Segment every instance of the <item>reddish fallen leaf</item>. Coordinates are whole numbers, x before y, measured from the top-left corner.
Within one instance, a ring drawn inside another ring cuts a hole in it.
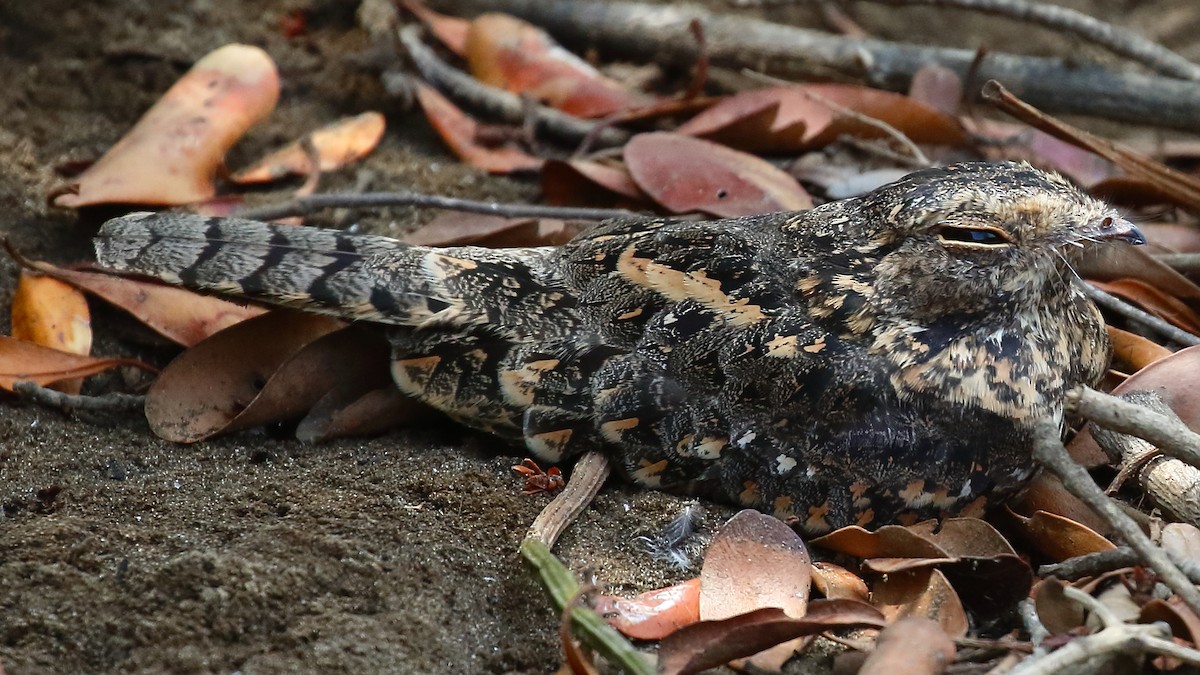
[[[201,58],[104,156],[66,187],[55,191],[54,202],[57,206],[75,207],[111,203],[170,205],[185,204],[207,199],[215,194],[215,178],[230,147],[251,127],[273,111],[279,95],[279,77],[274,64],[266,53],[257,47],[233,44],[218,49]]]
[[[1086,251],[1076,268],[1085,279],[1109,282],[1125,278],[1138,280],[1168,295],[1200,308],[1200,286],[1141,249],[1146,247],[1118,246],[1093,247]]]
[[[128,312],[148,327],[180,345],[191,346],[213,334],[239,322],[266,312],[262,308],[242,305],[177,287],[115,276],[105,273],[63,269],[43,262],[19,260],[23,265],[94,295]]]
[[[869,655],[857,675],[935,675],[943,672],[954,661],[956,654],[955,643],[937,622],[920,617],[907,617],[888,626],[880,633],[873,651]]]
[[[471,21],[439,13],[429,9],[417,0],[401,0],[403,6],[416,16],[445,47],[459,57],[466,57],[467,34]]]
[[[865,602],[869,601],[869,590],[865,582],[858,576],[838,565],[826,562],[812,562],[813,585],[821,594],[830,599],[851,599]]]
[[[1114,544],[1093,530],[1073,520],[1039,510],[1029,518],[1011,511],[1024,536],[1040,553],[1053,562],[1058,562],[1074,557],[1114,549]]]
[[[1124,176],[1109,176],[1090,185],[1088,191],[1091,195],[1116,205],[1128,207],[1142,207],[1156,205],[1174,205],[1187,208],[1187,203],[1178,203],[1177,193],[1164,189],[1157,184],[1146,180]]]
[[[1146,282],[1136,279],[1119,279],[1109,282],[1091,281],[1094,285],[1109,293],[1123,298],[1180,328],[1194,334],[1200,333],[1200,316],[1179,299]]]
[[[710,142],[677,134],[656,132],[636,135],[624,148],[624,157],[631,176],[640,189],[656,202],[673,213],[699,211],[720,217],[730,217],[812,208],[811,198],[794,179],[761,158]]]
[[[978,120],[975,124],[975,131],[978,135],[998,141],[984,151],[988,158],[994,161],[1008,160],[1029,162],[1041,168],[1061,173],[1082,186],[1092,186],[1120,173],[1116,165],[1089,151],[1078,147],[1038,130],[1019,124],[989,120]]]
[[[700,621],[700,590],[701,580],[697,577],[682,583],[646,592],[629,599],[613,596],[602,596],[596,600],[595,610],[606,618],[609,624],[628,637],[643,640],[659,640],[679,629]]]
[[[914,142],[953,145],[966,144],[967,136],[957,119],[923,103],[902,95],[857,85],[837,84],[816,84],[767,88],[743,92],[713,106],[690,120],[678,129],[678,133],[704,137],[739,149],[755,152],[792,153],[826,145],[843,135],[871,138],[885,137],[887,133],[878,127],[838,113],[817,98],[824,99],[886,123],[903,133]]]
[[[886,623],[880,611],[864,603],[852,600],[812,600],[803,619],[789,617],[779,608],[766,608],[722,620],[700,622],[681,629],[663,639],[659,647],[658,668],[659,675],[686,675],[722,665],[736,659],[754,654],[768,647],[836,628],[854,626],[881,627]]]
[[[913,532],[933,543],[956,560],[939,568],[946,576],[964,604],[977,615],[987,617],[999,616],[1027,597],[1033,583],[1033,570],[1017,553],[1008,541],[988,522],[975,518],[960,517],[926,521],[907,527]]]
[[[92,345],[92,334],[89,309],[86,300],[81,293],[71,286],[54,278],[22,271],[12,301],[12,337],[73,354],[88,355]],[[78,394],[82,384],[82,378],[58,382],[55,388],[70,394]]]
[[[466,39],[467,60],[472,74],[484,83],[533,98],[572,115],[587,118],[605,117],[650,102],[648,97],[631,92],[620,84],[602,75],[592,67],[559,45],[538,27],[510,15],[489,12],[479,16],[471,22]]]
[[[793,529],[776,518],[748,509],[735,514],[717,533],[708,548],[701,571],[700,618],[706,621],[726,619],[764,607],[779,607],[786,615],[796,618],[805,616],[811,582],[811,559],[803,542]],[[790,641],[769,648],[749,658],[756,667],[778,672],[784,663],[802,644]]]
[[[943,573],[939,569],[926,568],[891,574],[881,578],[874,584],[871,602],[892,622],[907,617],[923,617],[937,622],[944,632],[954,637],[963,637],[970,626],[963,605],[953,587]]]
[[[1177,596],[1173,596],[1167,600],[1152,599],[1140,608],[1138,623],[1153,623],[1159,621],[1165,622],[1170,626],[1172,635],[1178,640],[1184,641],[1185,645],[1193,648],[1200,643],[1200,617]],[[1170,671],[1183,664],[1175,658],[1160,657],[1154,661],[1157,668]]]
[[[589,205],[603,207],[636,208],[646,203],[646,198],[623,165],[606,164],[590,160],[547,160],[541,171],[541,184],[544,202],[554,205]]]
[[[367,112],[356,116],[344,118],[311,133],[307,137],[317,155],[320,172],[329,172],[358,160],[370,153],[378,144],[385,130],[385,121],[383,115],[377,112]],[[291,175],[310,175],[313,171],[311,160],[302,140],[298,140],[268,155],[249,167],[235,173],[230,179],[233,183],[248,184],[269,182]]]
[[[241,323],[215,335],[181,354],[152,385],[147,397],[146,414],[152,430],[161,437],[178,442],[196,442],[220,433],[301,417],[330,392],[349,382],[368,392],[387,383],[390,350],[380,334],[364,328],[345,328],[342,322],[322,316],[276,311]]]
[[[155,368],[136,360],[121,358],[100,358],[68,353],[0,334],[0,389],[12,392],[14,383],[27,380],[45,386],[75,378],[82,378],[123,365],[134,366],[153,373]]]
[[[497,174],[502,174],[525,170],[537,170],[541,165],[541,160],[513,147],[505,146],[489,147],[477,142],[478,124],[437,91],[427,85],[417,83],[417,97],[430,123],[454,153],[472,166]]]
[[[908,97],[917,102],[926,105],[947,115],[956,116],[959,112],[963,98],[963,87],[961,79],[956,72],[942,65],[932,63],[921,66],[914,74],[908,90]]]
[[[404,237],[406,243],[429,246],[476,245],[496,248],[550,246],[563,244],[570,240],[584,228],[582,224],[551,219],[509,218],[484,214],[475,214],[452,212],[443,212],[423,226]]]

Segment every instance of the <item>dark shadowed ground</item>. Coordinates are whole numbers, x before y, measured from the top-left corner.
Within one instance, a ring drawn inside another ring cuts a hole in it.
[[[518,541],[547,498],[522,496],[509,468],[521,454],[491,439],[435,422],[377,439],[308,446],[256,432],[186,447],[159,441],[136,416],[86,422],[5,399],[0,406],[0,661],[8,674],[84,672],[275,672],[550,673],[558,668],[557,619],[516,555]],[[280,66],[285,87],[279,108],[229,158],[233,166],[340,116],[374,108],[388,114],[389,131],[380,149],[361,167],[325,178],[324,190],[358,185],[512,201],[535,198],[534,184],[488,177],[457,163],[428,131],[423,119],[383,93],[371,68],[381,60],[355,22],[356,2],[325,0],[158,2],[139,0],[92,2],[0,0],[0,232],[29,256],[64,262],[90,259],[89,238],[102,215],[46,208],[43,198],[61,162],[99,157],[194,60],[218,46],[238,40],[266,47]],[[632,540],[664,524],[680,506],[679,498],[612,485],[563,540],[557,552],[577,570],[592,569],[613,592],[642,591],[683,577],[642,553]],[[1186,44],[1200,25],[1192,0],[1137,2],[1097,1],[1098,12],[1121,16],[1173,44]],[[165,361],[174,352],[151,344],[115,312],[95,307],[96,352]],[[364,231],[397,234],[416,225],[421,216],[406,208],[361,216]],[[1032,35],[1042,53],[1068,53],[1052,34],[998,26],[995,48]],[[930,20],[918,12],[899,24],[871,7],[872,29],[889,38]],[[0,329],[6,332],[16,266],[6,258],[0,260]],[[280,15],[297,8],[309,9],[309,34],[286,40],[278,28]],[[707,513],[710,528],[732,513],[716,506]],[[976,33],[993,30],[988,21],[973,21]],[[92,386],[101,391],[110,385],[102,376]],[[955,34],[971,45],[966,27]]]

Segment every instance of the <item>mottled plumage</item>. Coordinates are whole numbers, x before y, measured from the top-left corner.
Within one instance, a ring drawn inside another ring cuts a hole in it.
[[[1070,282],[1069,255],[1086,241],[1115,240],[1141,243],[1136,228],[1062,179],[1021,164],[968,164],[917,172],[862,197],[795,212],[716,221],[618,220],[602,223],[563,247],[496,250],[475,247],[431,248],[406,245],[387,238],[188,215],[136,214],[106,222],[96,242],[101,265],[228,295],[388,325],[394,352],[393,376],[401,390],[474,427],[525,443],[540,459],[555,462],[595,447],[605,449],[630,478],[646,486],[713,497],[791,518],[811,534],[854,523],[866,526],[982,509],[986,503],[1011,495],[1031,476],[1030,431],[1038,417],[1062,418],[1062,393],[1073,384],[1095,384],[1108,364],[1109,348],[1099,311]]]

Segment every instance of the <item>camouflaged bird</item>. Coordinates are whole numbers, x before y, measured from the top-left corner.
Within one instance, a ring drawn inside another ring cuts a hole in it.
[[[1020,164],[969,163],[917,172],[867,195],[795,212],[702,222],[627,219],[603,222],[563,246],[497,250],[477,247],[427,248],[376,236],[177,214],[135,214],[106,222],[95,242],[100,263],[108,268],[158,277],[173,284],[389,326],[395,381],[401,390],[469,426],[523,443],[540,459],[556,463],[591,448],[603,448],[636,484],[751,506],[790,520],[809,533],[977,511],[1015,492],[1032,476],[1031,429],[1039,418],[1063,419],[1062,393],[1074,384],[1095,384],[1107,367],[1110,351],[1101,315],[1070,279],[1069,255],[1084,243],[1113,240],[1143,243],[1137,228],[1060,177]]]

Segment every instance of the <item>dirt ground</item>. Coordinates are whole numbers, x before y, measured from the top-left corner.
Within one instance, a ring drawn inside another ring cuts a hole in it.
[[[0,662],[9,675],[32,673],[169,672],[551,673],[560,665],[556,617],[515,553],[520,537],[548,498],[523,496],[508,467],[521,459],[516,449],[438,422],[372,439],[309,446],[258,431],[186,447],[157,440],[138,416],[83,420],[6,399],[0,402]],[[360,167],[328,178],[322,188],[411,189],[456,196],[512,201],[536,198],[533,183],[488,177],[458,163],[429,132],[423,120],[378,86],[377,65],[385,61],[356,24],[354,0],[112,0],[92,2],[0,0],[0,233],[29,256],[63,262],[91,259],[89,238],[104,215],[46,208],[43,195],[57,180],[56,165],[100,156],[196,58],[230,41],[261,45],[277,60],[285,83],[280,106],[229,158],[233,166],[342,115],[373,109],[388,114],[389,130],[380,149]],[[613,593],[639,592],[685,576],[650,559],[632,539],[660,528],[683,500],[613,482],[556,549],[577,571],[592,570]],[[1096,1],[1096,13],[1117,16],[1153,37],[1182,46],[1200,25],[1192,0],[1146,2]],[[97,306],[93,319],[100,354],[127,354],[162,363],[175,352],[153,341],[112,310]],[[340,225],[355,217],[366,231],[399,234],[422,217],[408,208],[367,214],[331,214],[315,222]],[[910,14],[903,25],[879,7],[862,7],[869,28],[885,38],[903,35],[905,25],[926,25],[929,14]],[[6,332],[16,266],[6,258],[0,260],[0,331]],[[308,10],[308,34],[283,38],[278,19],[295,8]],[[1033,51],[1065,53],[1052,34],[1041,34]],[[714,527],[733,511],[712,505],[706,523]],[[1037,31],[999,27],[1000,42]],[[120,375],[95,379],[94,391],[120,385]],[[986,33],[992,24],[975,20],[974,28]]]

